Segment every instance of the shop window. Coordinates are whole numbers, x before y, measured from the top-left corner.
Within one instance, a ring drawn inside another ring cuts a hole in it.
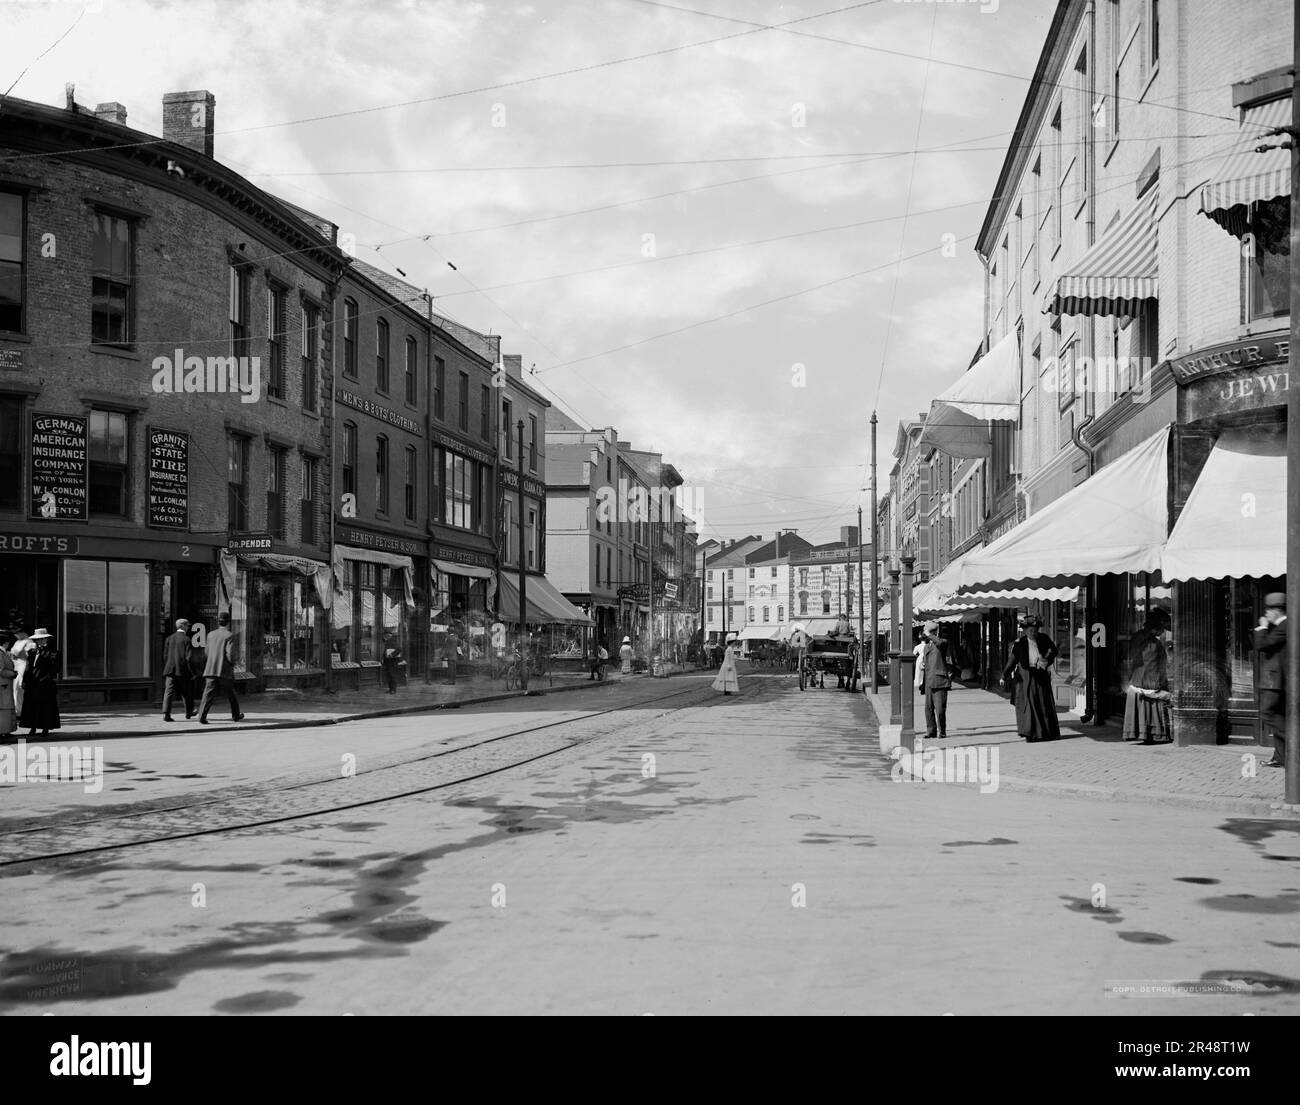
[[[0,396],[0,510],[16,511],[22,508],[22,491],[22,421],[23,401],[18,398]]]
[[[1289,315],[1290,276],[1290,197],[1281,197],[1274,200],[1252,204],[1250,228],[1241,248],[1244,312],[1246,322]]]
[[[460,372],[458,378],[458,428],[463,432],[467,432],[469,423],[469,377],[467,373]]]
[[[228,437],[228,529],[233,532],[247,531],[248,527],[248,489],[247,485],[249,446],[248,439],[241,435],[231,433]]]
[[[378,435],[376,439],[375,466],[375,510],[380,513],[387,513],[389,508],[389,439],[384,435]]]
[[[0,331],[25,332],[25,286],[24,249],[25,239],[24,196],[18,193],[0,192]]]
[[[237,357],[247,357],[249,348],[249,268],[244,265],[230,264],[229,269],[229,292],[228,313],[230,348],[230,355]]]
[[[61,647],[64,655],[64,676],[68,679],[141,678],[149,676],[149,578],[146,564],[110,561],[70,559],[63,562],[63,618]]]
[[[353,379],[357,379],[357,330],[359,323],[359,310],[356,300],[348,298],[343,301],[343,375]]]
[[[94,514],[107,514],[125,517],[127,512],[128,438],[127,415],[119,412],[91,410],[88,421],[89,511]]]
[[[133,249],[133,228],[129,220],[104,212],[96,212],[92,260],[92,343],[128,346],[134,341]]]
[[[267,474],[266,517],[267,531],[271,536],[282,539],[285,535],[285,496],[284,491],[287,463],[287,452],[284,448],[270,447],[267,452]]]
[[[316,458],[303,456],[301,462],[300,536],[302,544],[316,544],[317,487],[318,471]]]
[[[284,344],[286,336],[286,293],[282,287],[269,284],[267,294],[267,354],[266,395],[280,399],[284,397],[285,371]]]
[[[319,314],[317,307],[304,303],[301,316],[302,388],[302,406],[304,410],[315,411],[317,407],[317,389],[318,326]]]
[[[362,661],[379,661],[382,656],[382,601],[380,593],[381,571],[379,566],[371,563],[361,562],[356,565],[359,572],[358,593],[359,603],[357,660]]]
[[[408,336],[405,341],[405,401],[408,405],[416,406],[418,394],[418,348],[416,340],[412,337]]]
[[[355,495],[357,488],[356,472],[357,466],[357,428],[355,424],[350,422],[344,422],[343,429],[342,492]]]
[[[389,354],[389,345],[390,331],[388,322],[381,318],[376,321],[376,390],[382,394],[388,394],[390,387]]]
[[[404,512],[404,516],[407,521],[414,521],[416,517],[416,489],[417,467],[417,450],[409,445],[405,450]]]
[[[445,419],[445,403],[446,367],[444,358],[440,356],[434,356],[434,417],[441,421]]]

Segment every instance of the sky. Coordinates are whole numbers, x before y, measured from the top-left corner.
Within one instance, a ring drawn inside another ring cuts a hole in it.
[[[983,267],[973,248],[1055,7],[1055,0],[868,0],[673,0],[544,0],[540,2],[235,0],[17,0],[0,4],[0,91],[60,107],[72,82],[78,104],[124,103],[130,127],[160,135],[163,93],[202,88],[215,94],[215,156],[262,188],[335,221],[355,255],[430,292],[438,312],[501,339],[503,351],[521,354],[529,382],[587,426],[612,426],[636,448],[658,451],[679,470],[703,541],[794,529],[811,542],[834,541],[860,508],[869,528],[869,415],[877,410],[879,491],[887,489],[898,422],[921,412],[965,370],[982,337]]]

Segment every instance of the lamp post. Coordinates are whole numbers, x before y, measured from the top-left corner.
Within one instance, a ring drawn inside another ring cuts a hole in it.
[[[871,428],[871,519],[872,525],[871,604],[871,685],[873,694],[878,693],[878,663],[877,659],[878,623],[877,595],[879,586],[878,515],[876,477],[876,451],[877,417],[874,409],[870,420]]]
[[[861,669],[866,651],[866,642],[864,622],[864,607],[866,592],[863,563],[863,550],[862,507],[858,506],[858,581],[859,599],[857,663],[864,690],[866,685],[865,674]],[[871,655],[872,664],[874,669],[874,651]],[[872,601],[874,607],[874,586],[872,592]],[[873,692],[875,687],[873,677]]]
[[[901,634],[899,655],[900,667],[900,692],[902,707],[902,719],[901,742],[909,752],[915,751],[913,666],[916,658],[911,646],[912,626],[912,597],[915,556],[907,555],[900,558],[903,564],[900,627]]]
[[[528,636],[526,617],[526,562],[524,545],[525,523],[525,504],[523,478],[524,466],[523,462],[524,422],[522,418],[517,421],[519,481],[518,491],[520,540],[519,545],[519,610],[521,641],[521,690],[527,695],[530,658],[530,640]]]
[[[900,679],[900,653],[898,645],[899,603],[899,592],[900,570],[892,567],[888,572],[890,579],[890,610],[891,618],[890,641],[891,647],[889,652],[890,666],[890,701],[891,705],[890,724],[901,724],[902,714]]]

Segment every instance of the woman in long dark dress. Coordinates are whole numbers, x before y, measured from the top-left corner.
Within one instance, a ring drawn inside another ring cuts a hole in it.
[[[33,653],[24,676],[24,694],[19,726],[29,730],[29,737],[34,736],[38,728],[45,737],[51,729],[61,728],[58,705],[57,686],[59,667],[59,654],[52,646],[52,636],[43,627],[31,635],[37,646],[37,651]]]
[[[1168,618],[1162,610],[1153,610],[1142,628],[1133,638],[1130,648],[1134,661],[1127,690],[1123,735],[1124,741],[1141,741],[1146,744],[1172,741],[1171,702],[1167,655],[1162,637]]]
[[[1051,686],[1050,671],[1058,652],[1056,643],[1038,631],[1042,624],[1041,618],[1026,616],[1018,620],[1019,637],[1012,647],[1011,661],[1003,671],[1003,685],[1010,687],[1016,710],[1017,732],[1031,742],[1060,738],[1059,724]]]

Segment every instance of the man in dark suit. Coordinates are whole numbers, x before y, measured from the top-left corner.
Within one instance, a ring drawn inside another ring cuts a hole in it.
[[[193,648],[189,635],[190,622],[183,618],[176,620],[176,632],[167,638],[165,645],[163,671],[165,683],[163,701],[164,722],[174,721],[171,712],[174,699],[178,693],[184,699],[187,721],[195,715],[194,694],[191,669]]]
[[[948,694],[952,684],[948,671],[948,643],[938,638],[938,622],[928,620],[923,627],[919,678],[925,697],[925,715],[927,727],[927,738],[946,738],[946,709]]]
[[[221,612],[218,617],[218,629],[207,636],[207,659],[204,670],[205,684],[199,714],[199,722],[207,725],[207,715],[219,688],[225,695],[229,703],[233,721],[241,721],[244,717],[235,694],[234,680],[233,635],[230,631],[230,612]]]
[[[1287,651],[1286,597],[1283,592],[1267,594],[1264,599],[1265,611],[1254,633],[1254,649],[1260,656],[1258,687],[1258,697],[1261,723],[1265,736],[1271,735],[1274,745],[1274,754],[1267,766],[1284,767]]]

